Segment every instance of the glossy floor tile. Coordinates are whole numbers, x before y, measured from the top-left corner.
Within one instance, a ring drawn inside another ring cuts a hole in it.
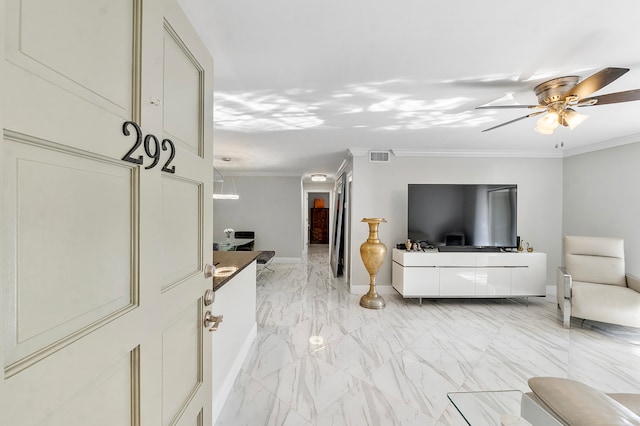
[[[528,392],[527,379],[533,376],[551,376],[573,378],[607,392],[640,392],[640,330],[574,320],[571,330],[563,329],[553,297],[519,300],[469,299],[425,300],[421,307],[416,299],[403,299],[397,294],[385,295],[386,308],[379,311],[359,307],[359,295],[350,295],[342,278],[333,278],[329,263],[328,246],[312,246],[301,264],[274,264],[259,277],[257,285],[257,310],[258,334],[216,425],[462,425],[466,423],[447,398],[447,392],[515,389]]]

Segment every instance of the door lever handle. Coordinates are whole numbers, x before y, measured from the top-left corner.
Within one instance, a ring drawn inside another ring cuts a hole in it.
[[[217,331],[218,328],[220,324],[223,320],[223,315],[219,315],[217,316],[213,315],[209,310],[205,314],[204,322],[204,326],[208,328],[210,326],[209,330],[210,332]]]

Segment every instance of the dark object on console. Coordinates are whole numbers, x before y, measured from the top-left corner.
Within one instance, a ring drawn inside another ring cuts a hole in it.
[[[503,249],[496,247],[486,247],[464,246],[438,246],[438,251],[441,252],[501,252]]]
[[[432,244],[431,244],[426,240],[421,240],[423,241],[419,241],[419,244],[422,249],[432,249],[434,248]]]
[[[255,239],[255,232],[253,231],[235,231],[234,234],[234,238],[237,239]],[[236,251],[253,251],[254,245],[254,241],[249,242],[249,243],[241,245],[236,248]]]
[[[213,244],[213,251],[219,251],[219,244],[215,242]]]

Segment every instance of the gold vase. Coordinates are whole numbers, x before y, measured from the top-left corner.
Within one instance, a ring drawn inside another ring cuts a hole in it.
[[[385,218],[363,218],[362,221],[368,223],[369,227],[369,235],[367,240],[360,247],[360,254],[366,269],[370,276],[370,287],[368,293],[362,296],[360,300],[360,306],[371,309],[383,309],[385,306],[385,300],[376,292],[375,283],[375,278],[381,265],[383,264],[386,253],[386,247],[378,238],[378,228],[380,223],[386,223]]]

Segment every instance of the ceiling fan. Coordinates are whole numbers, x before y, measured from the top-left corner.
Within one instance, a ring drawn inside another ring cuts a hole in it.
[[[529,114],[484,130],[486,132],[527,118],[544,114],[538,121],[535,130],[543,134],[552,134],[554,129],[560,125],[574,128],[584,121],[588,116],[579,113],[573,108],[633,101],[640,100],[640,89],[613,93],[592,97],[587,97],[611,83],[629,71],[629,68],[620,68],[608,67],[580,81],[578,76],[567,76],[556,78],[542,83],[533,88],[540,104],[536,105],[510,105],[480,106],[475,109],[502,109],[525,108],[539,110]]]

